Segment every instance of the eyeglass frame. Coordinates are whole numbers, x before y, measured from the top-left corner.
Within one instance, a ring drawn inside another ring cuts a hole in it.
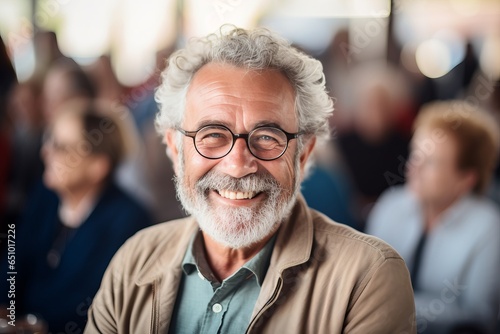
[[[175,127],[175,129],[184,135],[193,139],[193,144],[197,152],[203,157],[211,160],[215,160],[223,158],[229,154],[232,150],[235,144],[236,140],[240,138],[244,139],[248,149],[251,154],[256,158],[263,161],[271,161],[279,159],[285,153],[288,148],[289,141],[293,139],[297,139],[306,132],[301,131],[294,133],[290,133],[276,126],[264,125],[256,127],[248,133],[244,134],[236,134],[231,131],[227,126],[219,124],[209,124],[201,127],[197,130],[193,131],[188,131],[183,129],[179,127]],[[264,159],[255,155],[250,147],[249,140],[251,134],[256,131],[263,128],[269,128],[280,131],[285,134],[287,139],[286,144],[283,150],[277,157],[270,159]],[[228,151],[223,155],[219,157],[208,157],[201,153],[198,149],[195,138],[198,132],[207,127],[218,127],[226,129],[231,134],[233,139],[230,147]]]

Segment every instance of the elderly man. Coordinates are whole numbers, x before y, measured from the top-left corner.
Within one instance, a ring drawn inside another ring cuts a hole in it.
[[[191,217],[147,229],[130,240],[117,254],[108,269],[97,296],[90,310],[86,333],[410,333],[414,332],[414,303],[409,275],[401,257],[385,243],[330,220],[325,216],[308,208],[300,194],[300,183],[305,173],[309,157],[317,141],[326,139],[329,132],[327,120],[332,110],[332,103],[325,90],[321,64],[292,48],[287,42],[263,29],[248,31],[236,28],[228,32],[198,40],[172,55],[156,96],[162,107],[156,123],[167,144],[175,168],[178,197]]]

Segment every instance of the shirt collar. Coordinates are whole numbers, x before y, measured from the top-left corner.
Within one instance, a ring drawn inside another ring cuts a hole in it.
[[[196,271],[200,273],[210,281],[216,281],[216,279],[207,263],[203,247],[204,245],[201,231],[198,231],[191,239],[182,262],[182,269],[186,275],[189,275]],[[266,244],[257,254],[241,267],[244,268],[253,273],[257,279],[259,286],[261,286],[263,282],[268,269],[277,234],[276,232]]]

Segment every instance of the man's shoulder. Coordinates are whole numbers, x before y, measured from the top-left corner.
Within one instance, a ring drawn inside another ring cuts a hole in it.
[[[190,217],[186,217],[153,225],[143,229],[136,233],[127,243],[135,244],[144,248],[153,249],[171,244],[184,239],[189,238],[192,234],[193,228],[197,223]]]
[[[197,229],[197,225],[193,218],[188,217],[154,225],[138,232],[128,240],[119,250],[114,259],[114,269],[140,279],[148,279],[157,275],[159,272],[168,267],[174,268],[176,264],[181,262],[188,245],[192,237]]]
[[[351,257],[357,254],[366,257],[371,257],[374,259],[385,260],[390,258],[401,259],[400,255],[388,244],[379,238],[361,232],[353,228],[343,224],[335,222],[319,212],[313,212],[313,221],[315,233],[315,239],[317,243],[331,249],[335,249],[335,253],[345,254]]]

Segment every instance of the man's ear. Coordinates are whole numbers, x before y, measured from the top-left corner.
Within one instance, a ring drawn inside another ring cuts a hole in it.
[[[304,177],[305,169],[306,164],[310,157],[310,156],[314,149],[316,142],[316,136],[310,136],[312,137],[308,138],[304,144],[303,150],[302,150],[300,158],[300,165],[301,175],[302,179]]]
[[[165,131],[164,139],[164,143],[165,143],[167,147],[166,152],[167,155],[171,160],[173,164],[174,171],[177,175],[178,173],[178,159],[179,151],[177,145],[176,137],[176,133],[173,129],[169,129]]]

